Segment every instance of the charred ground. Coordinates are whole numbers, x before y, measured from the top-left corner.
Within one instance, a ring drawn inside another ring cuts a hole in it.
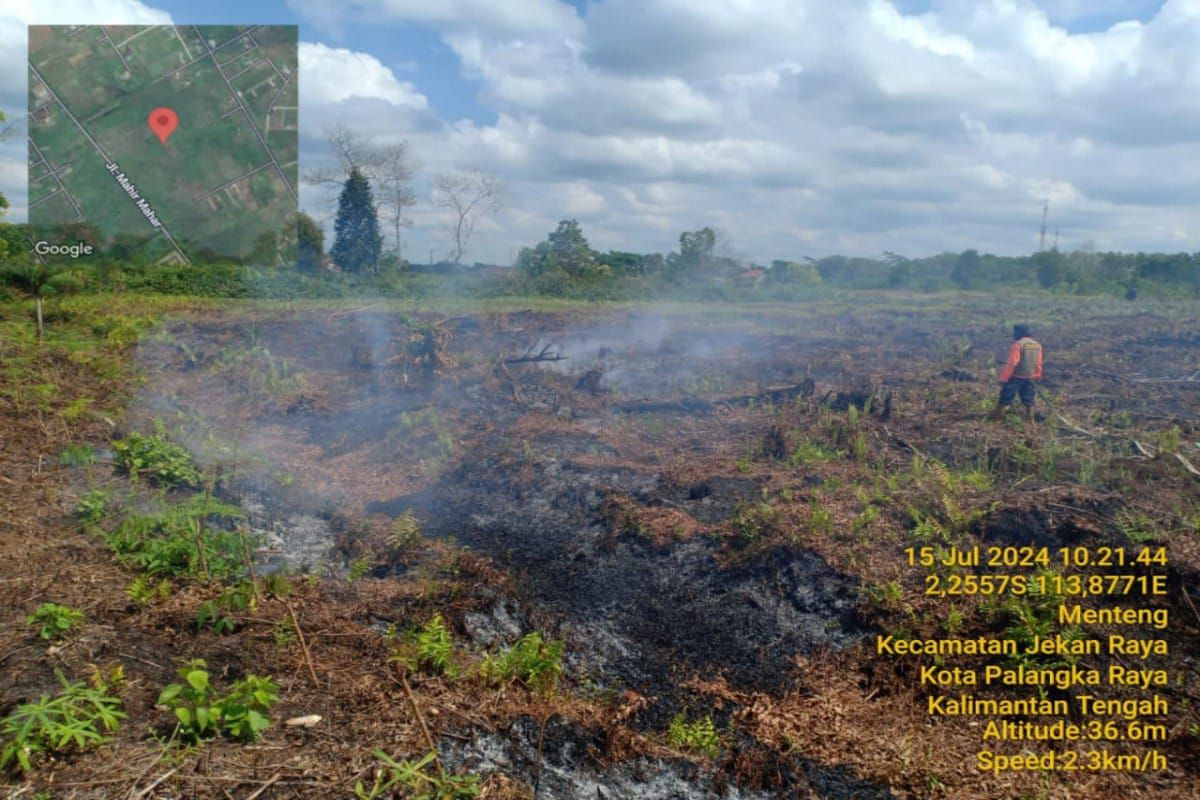
[[[592,797],[808,796],[817,797],[1192,797],[1197,778],[1195,601],[1200,513],[1192,465],[1199,462],[1194,308],[1038,300],[996,309],[990,300],[883,296],[802,306],[577,308],[559,311],[403,313],[385,308],[182,310],[127,351],[120,340],[99,347],[117,370],[98,375],[95,358],[71,358],[68,345],[19,350],[34,368],[53,371],[58,396],[38,407],[32,381],[7,393],[4,499],[14,522],[5,570],[4,711],[53,687],[55,667],[79,679],[91,663],[121,663],[130,676],[123,698],[132,720],[111,744],[34,770],[32,786],[79,797],[135,793],[174,767],[161,786],[202,797],[266,786],[261,797],[330,796],[372,772],[371,749],[419,757],[426,722],[446,768],[484,777],[486,796]],[[1101,774],[1062,783],[1033,776],[982,777],[972,767],[979,732],[965,720],[929,720],[913,663],[874,655],[873,635],[999,635],[1016,627],[1021,610],[967,598],[952,606],[923,596],[920,576],[902,565],[903,547],[916,543],[1129,544],[1137,539],[1169,548],[1171,673],[1170,772],[1152,776]],[[195,629],[196,607],[221,589],[182,579],[162,602],[131,604],[124,593],[130,578],[93,534],[79,533],[70,511],[89,488],[110,487],[127,513],[154,498],[112,469],[107,443],[122,431],[155,429],[195,452],[214,493],[246,511],[248,529],[260,537],[257,571],[309,575],[288,598],[265,595],[228,636]],[[230,680],[250,671],[275,674],[284,686],[279,717],[318,712],[325,720],[313,729],[273,727],[259,745],[210,744],[198,752],[166,752],[145,734],[169,721],[152,703],[181,660],[197,655]],[[1046,402],[1036,424],[981,422],[994,397],[991,370],[1009,322],[1031,320],[1047,349]],[[533,630],[565,643],[563,678],[555,692],[492,684],[471,674],[471,663]],[[463,676],[395,672],[390,632],[421,626],[437,613],[450,625]],[[45,599],[85,607],[89,622],[76,637],[49,652],[19,620]],[[676,715],[713,717],[723,737],[716,757],[685,756],[663,736]],[[94,443],[98,463],[74,468],[55,464],[66,443]],[[82,396],[104,412],[67,418],[63,411]],[[145,380],[128,401],[121,387],[128,364]],[[275,633],[294,614],[306,646]]]

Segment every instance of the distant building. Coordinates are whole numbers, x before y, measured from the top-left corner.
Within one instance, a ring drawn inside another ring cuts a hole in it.
[[[740,289],[755,288],[761,285],[767,274],[767,270],[762,267],[753,267],[743,270],[735,274],[732,280],[735,287]]]

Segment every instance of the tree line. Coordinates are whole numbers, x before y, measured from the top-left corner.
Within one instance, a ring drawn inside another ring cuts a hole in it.
[[[778,297],[801,294],[821,287],[850,290],[901,290],[928,292],[961,290],[993,292],[1041,290],[1069,294],[1110,294],[1133,299],[1142,291],[1161,296],[1200,297],[1200,253],[1137,253],[1099,252],[1087,247],[1067,253],[1054,248],[1022,256],[998,256],[971,249],[914,259],[889,251],[878,258],[833,255],[821,258],[779,259],[761,265],[718,254],[718,236],[710,227],[681,233],[678,250],[667,253],[598,252],[590,247],[577,220],[562,220],[542,243],[522,249],[515,265],[515,281],[527,292],[573,296],[620,294],[619,287],[636,285],[636,294],[657,289],[668,293],[683,287],[720,287],[751,295],[756,291]]]

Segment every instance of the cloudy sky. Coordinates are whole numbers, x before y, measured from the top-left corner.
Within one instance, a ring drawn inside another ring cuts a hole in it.
[[[193,0],[0,0],[0,109],[20,118],[25,105],[27,23],[294,23],[300,25],[302,170],[327,158],[321,136],[334,119],[381,141],[407,140],[418,175],[414,226],[406,235],[407,255],[422,260],[448,251],[447,221],[431,200],[430,178],[440,170],[473,166],[498,175],[505,187],[505,212],[481,226],[465,258],[509,262],[517,247],[539,241],[563,217],[576,217],[596,248],[663,252],[677,245],[679,232],[711,224],[725,235],[733,252],[759,261],[841,253],[872,256],[887,250],[915,256],[971,247],[1010,255],[1034,250],[1044,201],[1066,249],[1090,242],[1100,249],[1198,251],[1200,243],[1200,0],[728,0],[601,0],[597,2],[462,0],[209,0],[200,11]],[[11,219],[25,219],[25,143],[21,130],[0,147],[0,188],[13,204]],[[317,188],[304,185],[300,204],[321,219],[333,210]]]

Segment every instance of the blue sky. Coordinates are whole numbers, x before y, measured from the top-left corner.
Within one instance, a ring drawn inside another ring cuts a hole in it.
[[[874,256],[887,249],[913,256],[972,247],[1005,254],[1034,248],[1043,202],[1066,247],[1200,251],[1200,160],[1194,157],[1200,134],[1200,0],[849,0],[839,3],[768,0],[709,5],[681,0],[602,0],[598,2],[459,0],[287,0],[187,2],[183,0],[62,0],[52,5],[0,0],[0,100],[0,109],[19,112],[24,104],[24,26],[29,23],[100,22],[290,23],[300,25],[302,170],[329,160],[322,135],[335,120],[383,143],[407,143],[418,201],[404,243],[411,253],[446,253],[448,221],[431,188],[434,175],[474,167],[496,175],[504,185],[504,211],[481,224],[466,257],[507,262],[518,247],[539,241],[562,217],[575,217],[598,248],[666,251],[682,232],[710,224],[720,231],[730,252],[760,261],[839,252]],[[24,152],[19,136],[0,146],[0,187],[13,202],[12,219],[24,216]],[[301,204],[323,220],[333,211],[325,192],[302,185]]]

